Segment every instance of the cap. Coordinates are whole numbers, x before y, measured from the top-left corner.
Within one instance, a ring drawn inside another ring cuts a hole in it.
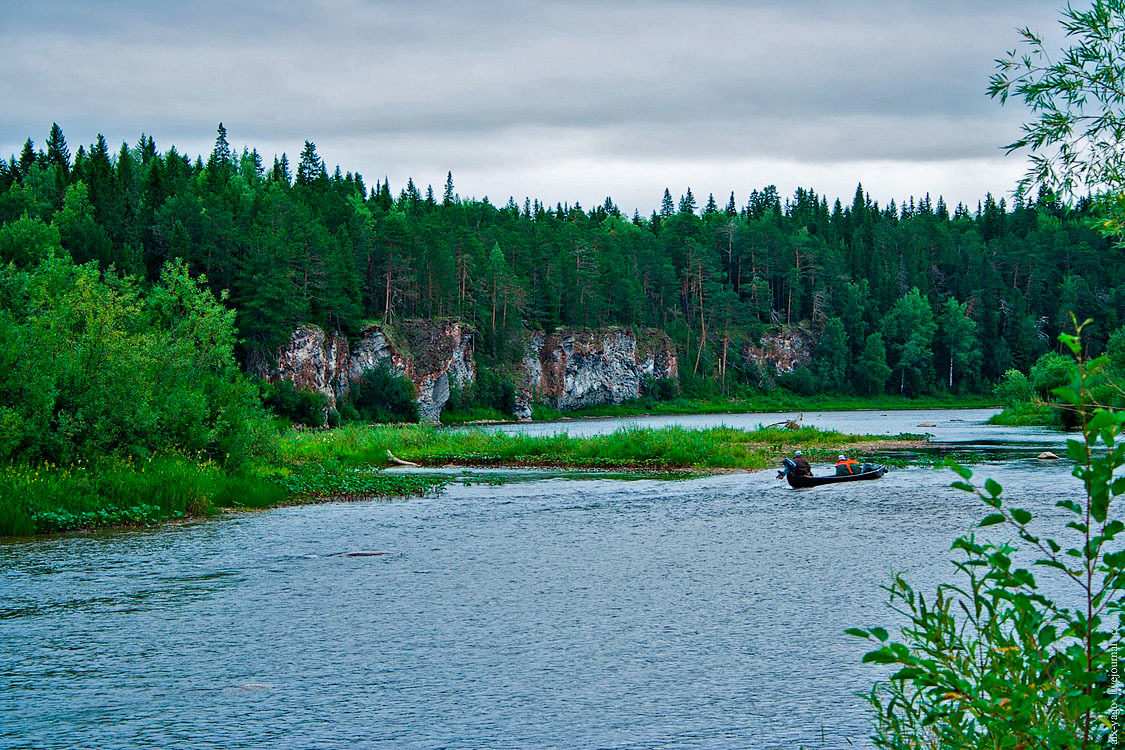
[[[801,456],[803,455],[801,450],[797,450],[795,453],[796,456]]]
[[[846,456],[844,454],[840,454],[838,457],[838,460],[842,460],[840,461],[846,460]]]

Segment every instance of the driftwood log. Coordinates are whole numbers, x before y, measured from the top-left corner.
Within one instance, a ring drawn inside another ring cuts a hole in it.
[[[797,430],[801,428],[799,422],[803,421],[803,413],[801,413],[796,420],[792,419],[785,420],[767,425],[765,427],[783,427],[789,430]]]
[[[393,464],[401,466],[420,467],[420,464],[397,458],[388,448],[387,451],[387,456],[389,461]]]

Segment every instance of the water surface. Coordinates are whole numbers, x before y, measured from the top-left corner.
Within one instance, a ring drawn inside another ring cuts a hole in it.
[[[644,747],[866,747],[868,718],[860,697],[881,670],[859,663],[866,645],[841,633],[844,627],[894,623],[879,587],[899,570],[924,587],[949,574],[949,543],[984,514],[977,500],[949,488],[949,471],[908,467],[875,481],[793,492],[765,472],[677,480],[546,479],[493,486],[451,486],[438,498],[296,507],[140,532],[99,533],[0,545],[0,747]],[[1065,463],[1023,458],[978,466],[1034,511],[1057,517],[1054,502],[1078,489]],[[862,417],[893,434],[928,420],[960,441],[993,440],[998,433],[968,421],[965,412],[928,412],[930,418],[893,412]],[[805,413],[805,422],[832,427],[831,419],[857,420]],[[1029,444],[1040,440],[1038,433],[1003,428]],[[334,557],[352,551],[386,552],[380,556]],[[610,420],[566,424],[581,430]]]

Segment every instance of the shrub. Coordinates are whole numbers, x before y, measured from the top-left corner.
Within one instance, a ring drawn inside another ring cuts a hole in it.
[[[1057,541],[1032,527],[1033,513],[1007,503],[999,484],[989,479],[982,489],[960,480],[953,486],[976,494],[992,511],[978,524],[982,527],[1005,524],[1036,553],[1035,568],[1077,587],[1079,606],[1069,607],[1047,597],[1031,569],[1015,566],[1012,545],[979,542],[973,535],[961,537],[952,546],[963,558],[954,563],[961,581],[942,585],[930,597],[918,593],[899,575],[888,589],[892,608],[908,619],[896,643],[884,628],[849,629],[849,633],[871,640],[876,647],[863,660],[898,668],[887,681],[876,685],[869,696],[875,719],[875,745],[885,748],[1119,748],[1117,696],[1119,692],[1116,637],[1125,608],[1125,552],[1116,538],[1125,531],[1125,520],[1114,517],[1112,501],[1125,492],[1125,482],[1114,479],[1114,471],[1125,463],[1125,446],[1118,445],[1125,414],[1090,408],[1087,385],[1105,363],[1104,358],[1084,364],[1079,336],[1061,336],[1076,357],[1072,382],[1053,391],[1078,415],[1084,439],[1069,441],[1067,454],[1084,489],[1084,499],[1057,503],[1073,515],[1066,525],[1072,541]],[[972,477],[968,468],[952,467],[966,481]]]
[[[51,256],[32,268],[0,267],[0,405],[0,461],[66,463],[105,456],[140,456],[172,451],[188,456],[239,464],[260,449],[269,432],[257,428],[264,418],[256,389],[239,370],[234,358],[234,317],[203,285],[204,279],[192,279],[183,263],[168,263],[156,284],[144,292],[134,278],[100,274],[95,264],[77,265],[65,257]]]
[[[445,407],[449,412],[468,412],[493,409],[509,416],[514,412],[517,394],[517,390],[511,379],[498,369],[486,363],[479,363],[477,369],[477,376],[475,382],[463,387],[454,384],[450,385],[450,398]]]
[[[340,416],[347,419],[375,422],[417,422],[419,418],[415,386],[410,380],[393,372],[386,362],[381,362],[378,367],[368,371],[352,382],[347,395],[343,402]]]
[[[1013,408],[1020,404],[1031,402],[1033,392],[1030,382],[1024,374],[1018,370],[1010,369],[1005,372],[996,386],[994,392],[1004,406]]]
[[[646,376],[643,381],[641,391],[643,396],[657,402],[670,400],[675,398],[679,395],[678,390],[678,382],[673,378],[655,378],[651,376]]]
[[[1036,396],[1045,401],[1050,401],[1054,389],[1066,386],[1071,382],[1075,372],[1075,363],[1073,359],[1065,357],[1057,352],[1050,352],[1043,355],[1035,362],[1030,371],[1029,377],[1030,385]]]
[[[291,380],[280,380],[272,384],[262,381],[263,403],[277,415],[294,423],[312,427],[318,427],[324,424],[327,405],[327,397],[318,391],[297,388]]]

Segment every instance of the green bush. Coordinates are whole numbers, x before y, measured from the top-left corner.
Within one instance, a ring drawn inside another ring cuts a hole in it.
[[[1027,376],[1018,370],[1011,369],[1006,371],[994,389],[994,393],[1005,407],[1015,407],[1019,404],[1030,402],[1033,394],[1033,390]]]
[[[853,628],[846,632],[870,640],[875,647],[863,660],[896,669],[868,695],[875,719],[874,743],[881,748],[1013,748],[1120,748],[1117,649],[1121,619],[1125,614],[1125,552],[1117,539],[1125,530],[1125,521],[1112,503],[1125,492],[1125,482],[1113,476],[1125,459],[1118,439],[1125,424],[1125,414],[1091,408],[1088,386],[1105,363],[1105,358],[1084,364],[1078,336],[1061,336],[1077,358],[1072,380],[1054,391],[1078,417],[1084,439],[1069,441],[1067,455],[1075,464],[1072,474],[1082,483],[1084,498],[1057,503],[1072,515],[1065,527],[1070,539],[1052,539],[1029,511],[1006,502],[1001,485],[990,479],[980,488],[968,483],[972,472],[961,466],[952,467],[963,478],[952,486],[974,493],[991,509],[978,526],[1004,525],[1035,553],[1032,568],[1018,567],[1013,558],[1016,548],[1007,543],[982,543],[973,535],[961,537],[952,546],[962,557],[954,563],[959,581],[940,585],[931,596],[920,594],[899,575],[888,589],[892,608],[906,619],[898,642],[883,627]],[[1074,593],[1074,607],[1048,597],[1039,580],[1053,574]]]
[[[1064,356],[1056,352],[1050,352],[1043,355],[1035,362],[1030,371],[1029,377],[1030,385],[1036,396],[1045,401],[1053,401],[1052,394],[1054,389],[1066,386],[1070,383],[1075,373],[1075,363],[1073,359]]]
[[[280,380],[274,383],[261,382],[261,389],[263,393],[263,404],[279,416],[295,424],[300,424],[310,427],[320,427],[325,423],[327,403],[327,397],[318,391],[297,388],[291,380]]]
[[[678,388],[678,382],[673,378],[655,378],[647,375],[644,379],[641,390],[642,396],[656,402],[667,401],[675,398],[679,395]]]
[[[450,387],[450,397],[445,406],[446,411],[457,413],[477,413],[488,414],[494,411],[508,417],[512,417],[515,407],[517,390],[512,380],[488,362],[478,363],[475,382],[462,387],[452,383]]]
[[[419,418],[415,386],[409,379],[395,374],[384,361],[379,366],[367,372],[352,382],[348,393],[341,403],[340,418],[349,421],[386,422],[417,422]]]
[[[95,264],[76,265],[68,258],[51,256],[32,268],[0,267],[0,424],[0,461],[62,464],[111,456],[145,456],[167,451],[236,465],[262,450],[271,433],[259,426],[265,419],[256,389],[239,370],[234,358],[234,314],[224,308],[181,263],[168,263],[156,284],[144,292],[135,279],[100,274]]]

